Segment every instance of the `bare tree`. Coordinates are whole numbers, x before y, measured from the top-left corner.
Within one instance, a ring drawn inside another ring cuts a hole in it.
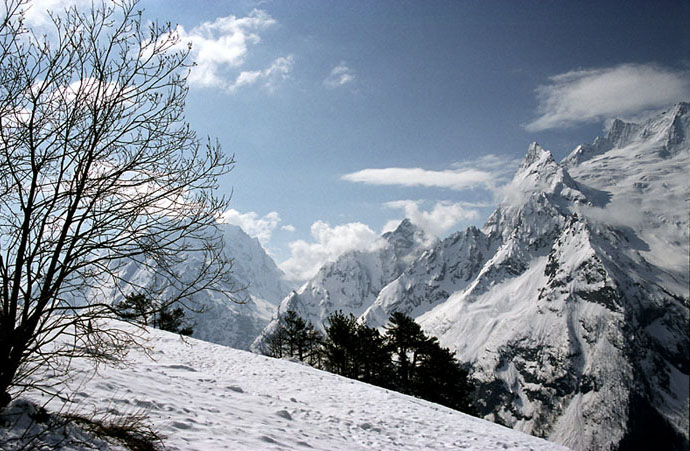
[[[97,359],[119,358],[135,338],[106,319],[118,316],[102,288],[143,293],[158,300],[162,291],[175,294],[160,306],[178,302],[193,302],[193,296],[205,290],[221,290],[230,284],[230,262],[223,253],[221,236],[215,228],[217,215],[227,207],[227,199],[215,197],[218,177],[230,171],[234,159],[224,156],[218,143],[200,140],[184,118],[189,47],[181,42],[170,24],[143,25],[136,0],[125,0],[93,6],[87,12],[72,8],[52,16],[51,30],[43,37],[26,28],[22,19],[27,0],[5,0],[0,30],[0,320],[0,408],[27,385],[37,386],[36,369],[54,364],[58,357],[88,356]],[[147,286],[130,287],[121,269],[133,262],[148,268],[152,276]],[[195,270],[179,274],[176,267],[194,254]]]

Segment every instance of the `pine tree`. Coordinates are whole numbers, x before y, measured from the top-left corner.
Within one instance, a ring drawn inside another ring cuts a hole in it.
[[[357,378],[356,359],[357,324],[356,319],[351,313],[348,317],[341,311],[337,311],[328,316],[326,323],[326,331],[324,343],[324,356],[326,368],[330,371],[351,378]]]
[[[151,299],[142,294],[130,294],[125,295],[125,299],[116,305],[115,308],[119,316],[126,321],[131,321],[145,325],[148,325],[148,321],[155,310],[155,308]]]
[[[472,403],[472,389],[469,383],[467,371],[460,367],[451,349],[441,347],[436,338],[432,336],[424,342],[419,353],[419,363],[413,383],[413,391],[416,396],[471,414],[475,413]]]
[[[378,330],[363,324],[359,324],[356,331],[356,360],[359,365],[359,370],[360,380],[379,386],[391,387],[391,379],[393,376],[391,348]]]
[[[193,329],[185,320],[185,315],[184,311],[180,306],[173,309],[168,308],[167,306],[163,306],[157,313],[157,317],[154,326],[162,330],[163,330],[188,336],[193,333]]]
[[[395,381],[401,391],[408,393],[412,393],[411,381],[414,377],[416,371],[420,349],[423,344],[427,339],[421,328],[412,318],[400,312],[394,312],[389,319],[389,324],[386,328],[386,340],[391,349],[395,363]]]

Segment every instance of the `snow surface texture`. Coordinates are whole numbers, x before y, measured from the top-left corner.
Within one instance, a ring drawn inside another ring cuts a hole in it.
[[[531,436],[425,401],[348,379],[293,362],[268,358],[243,351],[192,339],[184,340],[173,334],[151,328],[149,339],[154,361],[139,352],[131,352],[132,365],[124,367],[103,367],[96,377],[89,378],[88,364],[75,360],[75,374],[82,373],[74,381],[77,402],[68,408],[73,412],[109,411],[109,415],[145,413],[153,427],[165,437],[164,444],[168,450],[197,450],[236,449],[259,450],[282,449],[352,450],[363,449],[392,449],[559,450],[564,448]],[[48,405],[48,409],[61,409],[60,403],[53,399]],[[5,438],[16,436],[19,430],[4,431]],[[40,395],[34,393],[28,396],[40,403]],[[43,441],[48,444],[55,438],[48,436]]]
[[[232,283],[223,289],[236,293],[236,297],[247,302],[241,304],[229,302],[227,298],[219,293],[207,291],[194,297],[194,311],[186,310],[186,316],[194,325],[193,337],[208,341],[246,350],[275,314],[277,305],[288,294],[290,287],[283,279],[283,274],[261,246],[258,240],[247,235],[240,227],[230,224],[217,224],[225,242],[225,251],[229,257],[233,258]],[[150,286],[150,272],[145,266],[131,263],[122,269],[124,282],[136,286]],[[123,299],[119,289],[103,287],[104,296],[116,303]],[[184,263],[175,268],[182,275],[197,263],[195,254],[191,254]],[[167,289],[163,294],[171,297],[176,294]]]
[[[689,302],[690,285],[688,215],[690,152],[690,104],[683,103],[639,125],[615,120],[606,136],[576,149],[559,165],[549,152],[534,142],[506,191],[506,196],[481,230],[471,228],[455,234],[424,251],[388,282],[370,267],[371,255],[352,254],[324,267],[319,275],[285,300],[280,309],[290,306],[317,324],[326,311],[344,310],[375,326],[381,326],[395,310],[415,316],[427,332],[438,337],[443,345],[456,350],[459,360],[473,365],[472,378],[480,385],[483,415],[487,418],[576,449],[605,449],[635,445],[688,448]],[[658,437],[651,443],[644,442],[645,437]]]

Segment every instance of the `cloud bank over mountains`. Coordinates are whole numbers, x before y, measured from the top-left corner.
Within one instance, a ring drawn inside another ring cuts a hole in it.
[[[526,125],[525,129],[530,132],[536,132],[559,128],[568,128],[587,123],[601,122],[614,117],[635,115],[646,110],[662,108],[682,100],[690,99],[690,71],[673,69],[652,64],[623,64],[614,67],[572,71],[550,77],[549,82],[536,88],[539,117]]]

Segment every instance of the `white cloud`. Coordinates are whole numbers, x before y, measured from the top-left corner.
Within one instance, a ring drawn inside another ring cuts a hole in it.
[[[529,131],[540,131],[555,128],[569,127],[581,123],[596,122],[615,116],[636,114],[645,110],[663,107],[681,101],[690,99],[690,72],[675,70],[651,64],[625,64],[616,67],[573,71],[551,77],[549,84],[537,88],[539,117],[524,127]]]
[[[406,218],[408,218],[415,224],[420,227],[426,232],[437,237],[442,237],[444,233],[463,221],[470,220],[475,220],[479,218],[479,214],[474,205],[463,202],[456,203],[447,201],[437,201],[430,211],[425,211],[419,208],[423,201],[403,200],[384,203],[386,207],[394,209],[402,209]],[[399,224],[400,220],[391,220],[384,227],[383,232],[392,230]]]
[[[68,7],[75,6],[80,9],[89,8],[92,4],[92,0],[41,0],[31,2],[25,10],[25,20],[27,25],[40,28],[49,27],[52,23],[48,11],[52,12],[61,16]]]
[[[258,71],[243,71],[237,77],[234,82],[228,83],[225,87],[226,91],[233,92],[243,86],[255,84],[259,82],[263,82],[263,86],[270,91],[274,90],[277,82],[286,79],[291,71],[294,63],[294,58],[292,54],[285,57],[278,57],[268,68]]]
[[[241,213],[234,209],[230,209],[220,215],[219,222],[231,224],[239,226],[249,235],[258,239],[264,248],[266,248],[271,238],[273,231],[281,221],[279,214],[274,211],[267,214],[261,217],[255,212]]]
[[[218,18],[212,22],[205,22],[189,31],[180,26],[176,30],[180,38],[180,45],[192,44],[192,58],[196,64],[189,76],[189,85],[219,88],[231,93],[242,87],[256,84],[260,82],[268,89],[273,89],[276,82],[287,77],[293,66],[293,55],[276,58],[268,67],[263,69],[238,71],[244,64],[251,45],[256,45],[261,41],[260,32],[276,24],[275,20],[264,11],[255,9],[246,18],[232,15]]]
[[[370,169],[365,169],[342,176],[343,180],[375,185],[391,185],[437,187],[461,190],[479,186],[488,187],[492,185],[492,178],[490,173],[474,169],[450,170],[437,171],[418,168],[394,168]]]
[[[281,230],[288,231],[286,232],[294,233],[296,230],[294,226],[290,224],[283,226],[281,226]]]
[[[342,176],[341,179],[346,181],[376,185],[396,185],[412,187],[418,186],[444,188],[455,190],[482,188],[494,192],[500,184],[505,183],[517,165],[518,161],[493,155],[488,155],[478,159],[453,164],[453,169],[447,170],[430,170],[419,168],[397,168],[365,169]]]
[[[329,88],[333,89],[344,85],[352,82],[355,80],[355,76],[354,71],[345,64],[345,62],[341,62],[341,63],[333,68],[328,76],[324,81],[324,85]]]
[[[309,242],[302,240],[291,242],[289,246],[291,253],[291,257],[279,265],[289,280],[306,280],[314,276],[325,262],[336,260],[340,255],[352,250],[372,250],[382,245],[381,237],[366,225],[361,223],[350,223],[331,227],[327,222],[317,221],[311,225],[311,235],[315,241]]]

